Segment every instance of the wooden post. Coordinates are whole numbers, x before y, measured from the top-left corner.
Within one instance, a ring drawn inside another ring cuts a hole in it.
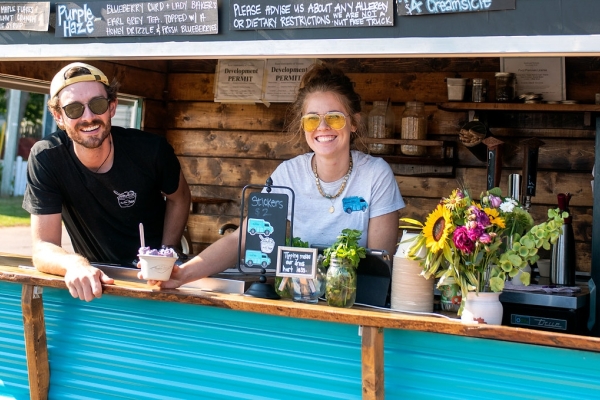
[[[381,400],[385,398],[384,375],[384,341],[383,328],[367,326],[362,326],[362,398],[365,400]]]
[[[42,287],[24,284],[22,291],[22,308],[26,354],[30,392],[30,399],[35,400],[46,400],[48,397],[49,381],[49,368],[46,335],[43,308],[43,302],[41,294]]]

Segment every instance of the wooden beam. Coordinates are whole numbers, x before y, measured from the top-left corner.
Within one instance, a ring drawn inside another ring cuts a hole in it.
[[[41,294],[42,286],[23,285],[22,292],[22,307],[26,354],[30,391],[30,399],[35,400],[44,400],[48,398],[49,380],[49,367],[46,334],[43,309],[43,302]]]
[[[383,400],[385,397],[384,374],[384,339],[383,328],[368,326],[362,326],[362,398],[365,400]]]

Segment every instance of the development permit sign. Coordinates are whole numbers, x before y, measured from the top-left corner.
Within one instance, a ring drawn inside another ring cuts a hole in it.
[[[203,1],[197,0],[161,1],[113,2],[56,3],[56,37],[72,38],[77,37],[102,37],[195,35],[218,34],[218,9],[216,0]]]

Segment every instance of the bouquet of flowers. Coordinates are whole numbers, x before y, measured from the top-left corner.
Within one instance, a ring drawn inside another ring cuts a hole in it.
[[[548,249],[559,237],[563,220],[567,216],[558,209],[549,209],[547,221],[535,226],[531,216],[514,198],[502,197],[499,187],[482,193],[480,202],[475,201],[465,189],[455,189],[448,198],[443,198],[438,205],[426,218],[425,224],[410,218],[399,219],[412,225],[399,227],[410,229],[422,229],[407,254],[410,259],[418,260],[423,267],[422,275],[426,278],[439,278],[438,287],[454,281],[459,285],[464,296],[469,291],[502,291],[507,277],[515,277],[527,264],[536,262],[540,257],[536,254],[541,247]],[[522,272],[520,279],[527,286],[530,282],[530,273]],[[464,300],[459,313],[464,306]]]

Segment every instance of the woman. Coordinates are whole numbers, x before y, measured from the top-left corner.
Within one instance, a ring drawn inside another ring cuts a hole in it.
[[[322,64],[316,65],[303,76],[298,95],[290,110],[292,118],[288,128],[291,132],[303,133],[312,152],[298,156],[281,164],[272,175],[273,185],[291,187],[295,193],[294,235],[313,245],[331,245],[344,228],[358,229],[362,231],[361,245],[373,249],[384,249],[393,255],[398,238],[398,210],[405,206],[391,169],[385,161],[351,149],[353,139],[364,133],[365,128],[360,116],[361,108],[359,95],[354,91],[353,84],[339,69]],[[160,283],[160,287],[173,288],[191,281],[215,274],[236,265],[238,244],[239,232],[236,231],[217,241],[197,256],[180,267],[175,267],[169,281]]]

